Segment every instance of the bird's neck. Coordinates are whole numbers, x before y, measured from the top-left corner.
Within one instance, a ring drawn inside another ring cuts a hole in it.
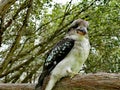
[[[76,41],[84,41],[84,39],[88,39],[88,35],[83,35],[75,34],[69,35],[71,34],[68,34],[64,37],[67,38],[72,39]]]

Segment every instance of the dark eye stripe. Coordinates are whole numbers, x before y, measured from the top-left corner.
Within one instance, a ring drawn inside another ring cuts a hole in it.
[[[76,24],[71,28],[76,28],[80,25]]]
[[[74,29],[78,27],[79,25],[77,22],[75,25],[73,25],[69,28],[68,29],[69,32],[72,28]]]
[[[89,28],[87,27],[88,32],[89,30]]]

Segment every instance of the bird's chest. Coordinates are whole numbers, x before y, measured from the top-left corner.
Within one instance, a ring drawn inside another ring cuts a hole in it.
[[[73,70],[72,71],[77,73],[77,71],[78,73],[80,69],[87,58],[89,53],[89,43],[83,42],[77,42],[76,44],[76,41],[72,49],[68,55],[60,62],[52,72],[56,75],[57,74],[59,76],[65,76],[69,74],[65,71],[67,71],[69,69]]]
[[[73,48],[69,54],[68,55],[67,59],[66,59],[68,62],[70,66],[73,70],[74,71],[78,72],[79,70],[80,69],[87,58],[89,53],[90,46],[88,42],[79,42],[75,43],[75,44]]]
[[[85,59],[86,60],[89,53],[89,43],[85,42],[76,42],[73,48],[68,56],[68,57],[72,58],[76,61],[77,59],[77,61],[81,61]]]

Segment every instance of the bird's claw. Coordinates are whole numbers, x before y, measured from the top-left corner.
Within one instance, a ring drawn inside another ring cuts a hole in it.
[[[70,74],[70,78],[72,78],[78,73],[73,72]]]
[[[70,78],[72,78],[77,74],[79,73],[73,72],[71,70],[67,70],[68,75],[69,73]]]

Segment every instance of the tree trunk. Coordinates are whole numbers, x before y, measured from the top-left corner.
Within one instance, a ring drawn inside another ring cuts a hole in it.
[[[57,83],[53,90],[120,90],[120,74],[106,73],[96,73],[98,74],[93,74],[81,75],[77,75],[73,78],[72,79],[68,78],[69,77],[64,78]],[[0,84],[0,90],[34,90],[35,84]]]

